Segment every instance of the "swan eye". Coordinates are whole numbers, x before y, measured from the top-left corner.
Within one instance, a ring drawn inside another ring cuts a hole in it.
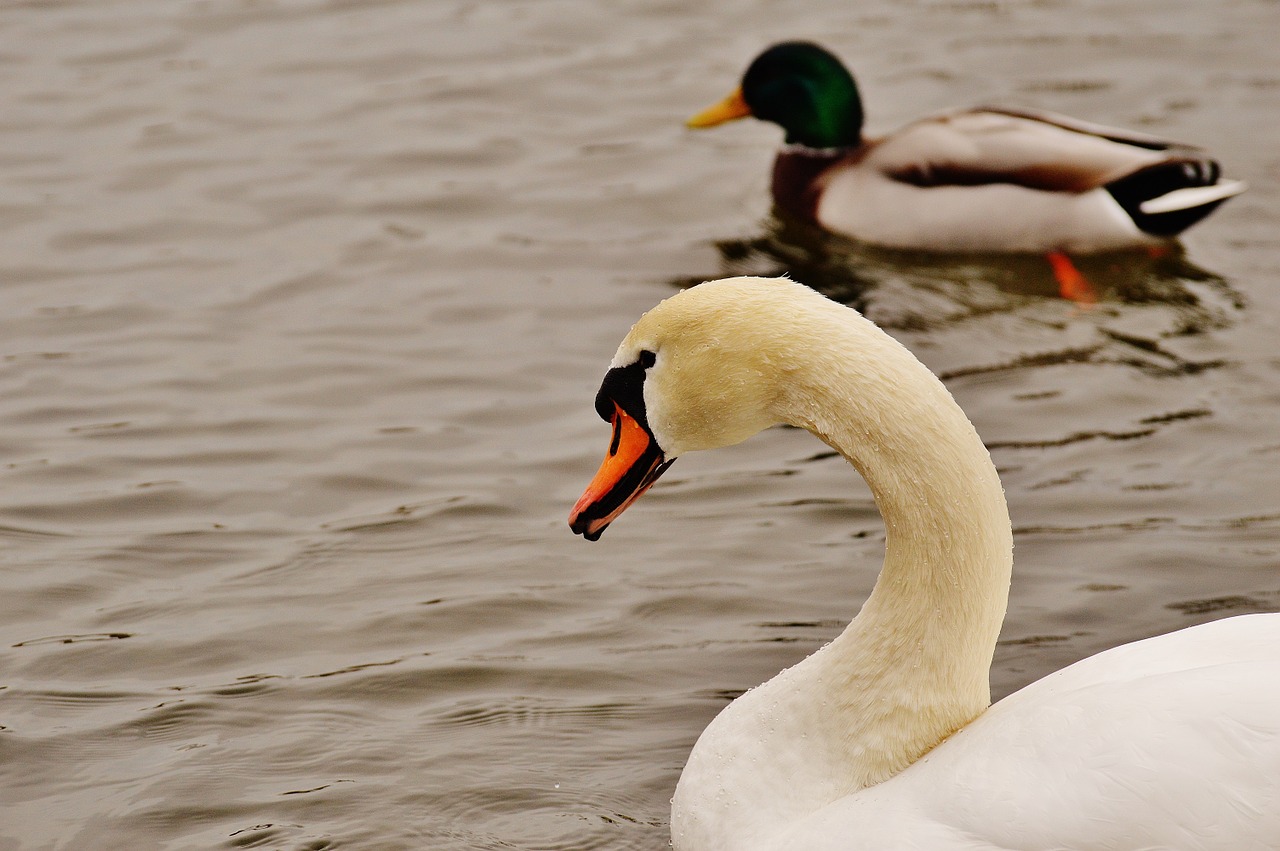
[[[644,369],[648,369],[654,365],[656,361],[656,355],[654,352],[647,350],[642,350],[639,354],[639,362]]]

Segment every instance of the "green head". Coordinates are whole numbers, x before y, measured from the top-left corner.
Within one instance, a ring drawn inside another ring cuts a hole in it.
[[[860,98],[853,78],[837,57],[818,45],[807,42],[783,42],[770,47],[755,59],[744,74],[740,89],[722,103],[690,119],[689,126],[702,127],[748,115],[780,125],[786,133],[786,141],[816,148],[852,147],[860,144],[863,116]]]

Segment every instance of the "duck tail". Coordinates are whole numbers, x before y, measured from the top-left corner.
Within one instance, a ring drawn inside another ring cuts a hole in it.
[[[1247,189],[1245,182],[1222,178],[1219,164],[1214,160],[1193,155],[1172,158],[1146,166],[1108,183],[1105,187],[1142,231],[1161,237],[1172,237],[1204,218],[1226,200]]]

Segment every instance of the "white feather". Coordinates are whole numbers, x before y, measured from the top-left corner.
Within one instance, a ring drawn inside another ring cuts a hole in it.
[[[1043,679],[989,707],[989,664],[1004,613],[1012,564],[1009,518],[995,468],[972,426],[941,383],[903,347],[853,311],[790,281],[743,278],[707,283],[666,300],[637,323],[619,349],[618,362],[634,361],[641,349],[659,352],[644,387],[653,432],[668,455],[735,442],[775,421],[806,428],[840,451],[867,480],[888,529],[884,567],[873,592],[844,632],[823,649],[734,701],[707,727],[691,753],[673,799],[672,834],[676,851],[971,851],[1077,849],[1096,851],[1259,851],[1280,848],[1280,614],[1237,617],[1108,650]]]
[[[1216,184],[1209,186],[1183,188],[1143,202],[1138,206],[1143,214],[1152,215],[1196,208],[1232,197],[1245,191],[1247,186],[1244,182],[1236,180],[1224,180]]]

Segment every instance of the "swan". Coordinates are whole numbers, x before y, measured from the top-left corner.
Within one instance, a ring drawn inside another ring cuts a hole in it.
[[[1067,255],[1165,244],[1247,187],[1243,182],[1223,177],[1218,163],[1195,148],[1144,134],[1102,126],[1047,112],[989,107],[960,109],[921,118],[887,135],[869,140],[863,136],[863,108],[854,78],[834,54],[811,42],[782,42],[767,49],[750,64],[737,90],[686,121],[690,128],[707,128],[750,115],[782,126],[787,143],[773,162],[772,193],[776,206],[789,215],[864,242],[896,248],[959,252],[1031,252],[1047,254],[1065,297],[1093,295]]]
[[[831,643],[729,704],[705,729],[688,757],[671,804],[672,843],[676,851],[780,851],[1068,849],[1257,851],[1280,848],[1280,614],[1238,616],[1114,648],[1060,670],[990,706],[989,669],[1007,603],[1012,564],[1012,535],[1005,498],[994,465],[972,425],[944,387],[908,350],[853,310],[788,279],[735,278],[701,284],[661,302],[636,323],[620,345],[596,397],[596,410],[614,429],[607,456],[570,515],[571,530],[593,541],[683,453],[735,444],[779,422],[805,428],[839,452],[866,479],[886,527],[886,553],[879,579],[858,614]]]

